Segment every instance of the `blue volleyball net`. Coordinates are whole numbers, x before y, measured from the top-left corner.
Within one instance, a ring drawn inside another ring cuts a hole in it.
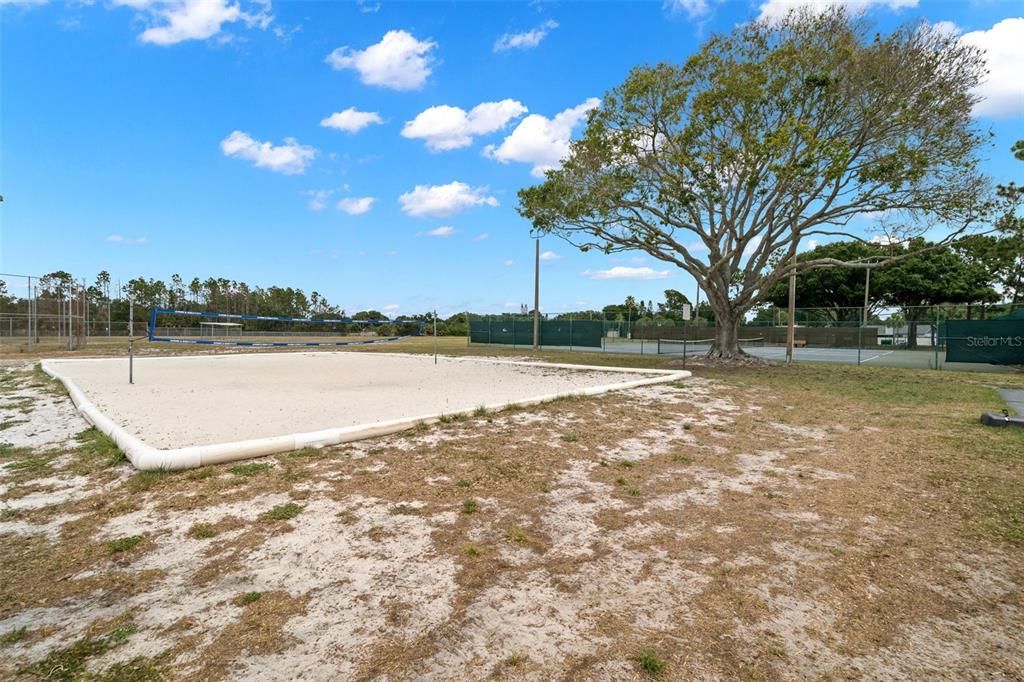
[[[223,346],[260,347],[308,347],[365,345],[391,342],[423,334],[424,323],[417,320],[387,319],[322,318],[312,317],[302,318],[192,311],[163,308],[153,308],[150,313],[148,325],[148,341],[155,342]]]

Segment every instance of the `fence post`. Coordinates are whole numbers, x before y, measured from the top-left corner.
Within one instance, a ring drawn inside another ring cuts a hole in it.
[[[857,360],[857,364],[860,365],[862,361],[861,357],[862,345],[862,339],[863,325],[859,324],[858,327],[858,337]],[[866,311],[864,314],[866,315]]]
[[[939,309],[936,305],[935,309],[933,326],[932,331],[932,341],[934,353],[935,368],[939,371],[941,370],[939,363],[938,338]]]
[[[573,337],[572,335],[573,331],[572,327],[573,317],[571,313],[569,316],[569,347],[570,353],[573,349]]]

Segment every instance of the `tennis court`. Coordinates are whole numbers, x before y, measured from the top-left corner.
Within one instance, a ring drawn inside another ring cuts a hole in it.
[[[509,361],[469,357],[457,358],[385,353],[302,352],[136,358],[133,385],[128,382],[128,362],[124,359],[44,360],[42,369],[65,383],[78,408],[89,421],[113,438],[136,466],[143,469],[179,469],[309,447],[319,447],[392,433],[447,416],[502,409],[511,405],[532,404],[568,395],[588,395],[687,378],[688,372]]]

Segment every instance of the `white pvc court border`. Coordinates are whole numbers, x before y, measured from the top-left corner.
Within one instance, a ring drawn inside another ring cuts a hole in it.
[[[87,421],[112,439],[138,470],[180,470],[291,451],[309,447],[317,448],[386,435],[413,428],[421,423],[435,423],[443,416],[468,415],[480,408],[426,415],[345,427],[247,440],[169,449],[154,448],[115,423],[98,409],[72,380],[57,369],[60,364],[79,360],[46,359],[41,361],[41,368],[48,375],[62,382],[79,412]],[[514,401],[484,405],[487,411],[499,411],[513,406],[534,405],[567,396],[593,396],[613,391],[681,380],[691,376],[691,372],[680,370],[665,370],[502,360],[474,357],[473,360],[502,364],[559,369],[652,375],[648,378],[560,392]]]

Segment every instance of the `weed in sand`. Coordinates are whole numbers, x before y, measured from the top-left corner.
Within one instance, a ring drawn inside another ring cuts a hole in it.
[[[619,465],[624,468],[630,468],[634,467],[634,462],[630,460],[626,459],[622,459],[621,461],[620,459]]]
[[[561,440],[567,442],[577,442],[578,436],[574,434],[561,434]]]
[[[10,507],[6,507],[0,510],[0,520],[10,520],[18,517],[22,513],[18,509]]]
[[[471,487],[471,482],[467,480],[463,479],[459,479],[461,480],[457,481],[456,485],[461,488],[467,488]]]
[[[0,422],[0,431],[6,430],[15,426],[23,424],[28,423],[28,419],[8,419]]]
[[[524,663],[528,658],[526,655],[519,652],[514,652],[507,657],[504,662],[506,666],[511,667],[516,667]]]
[[[206,539],[211,538],[217,535],[217,532],[213,525],[202,523],[193,525],[189,530],[187,534],[191,537],[199,539]]]
[[[10,645],[21,641],[25,636],[27,632],[27,628],[23,625],[22,627],[9,630],[0,637],[0,645]]]
[[[626,493],[630,496],[639,496],[640,492],[639,488],[634,486],[630,486],[626,488]]]
[[[394,515],[418,515],[421,513],[421,509],[412,505],[404,503],[400,503],[390,508],[390,513]]]
[[[694,460],[689,456],[681,454],[677,454],[672,457],[672,461],[679,463],[688,464],[693,463]]]
[[[235,605],[242,607],[246,606],[257,601],[262,597],[262,593],[257,591],[245,593],[237,597],[234,601]]]
[[[240,476],[254,476],[270,469],[272,465],[265,462],[259,462],[255,463],[250,463],[232,466],[227,470],[231,473]]]
[[[480,547],[471,544],[464,548],[463,552],[466,556],[474,558],[482,555],[483,551]]]
[[[481,405],[474,410],[473,415],[477,417],[481,417],[486,416],[488,411],[486,407]]]
[[[477,512],[479,508],[479,504],[476,500],[472,498],[468,498],[463,501],[462,508],[462,512],[467,514],[471,514]]]
[[[620,486],[624,486],[627,484],[627,480],[624,477],[620,476],[616,478],[615,483]]]
[[[275,506],[263,514],[263,519],[274,521],[289,520],[296,517],[304,509],[304,505],[300,505],[294,502],[290,502]]]
[[[64,648],[50,651],[43,659],[19,670],[20,674],[34,675],[42,679],[53,680],[78,680],[86,677],[86,664],[89,659],[98,657],[125,643],[136,631],[135,626],[127,625],[118,628],[103,636],[95,638],[85,637]]]
[[[518,527],[511,527],[506,533],[506,537],[511,541],[518,543],[526,543],[529,539],[525,531]]]
[[[139,545],[145,538],[139,535],[133,535],[120,538],[113,540],[107,542],[107,549],[111,554],[129,551]]]
[[[424,432],[429,430],[429,425],[421,421],[417,423],[415,427],[416,431],[420,432]]]
[[[645,648],[635,655],[634,659],[642,670],[652,676],[659,676],[664,670],[665,664],[654,648]]]

